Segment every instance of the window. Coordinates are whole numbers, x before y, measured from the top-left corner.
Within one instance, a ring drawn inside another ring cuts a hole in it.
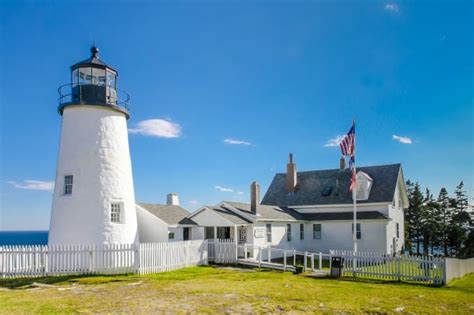
[[[300,240],[303,240],[304,238],[304,224],[300,224]]]
[[[396,223],[396,237],[399,238],[399,223]]]
[[[403,207],[402,200],[400,199],[398,199],[398,207],[399,209],[403,209]]]
[[[239,227],[238,233],[239,237],[239,244],[244,244],[246,243],[247,229],[244,227]]]
[[[291,232],[291,224],[287,224],[287,241],[290,242],[292,237]]]
[[[116,223],[120,223],[121,221],[122,203],[114,202],[112,203],[111,204],[111,222]]]
[[[70,195],[72,194],[73,184],[73,175],[65,175],[64,178],[64,184],[63,191],[64,195]]]
[[[168,232],[169,240],[171,240],[175,238],[175,233],[173,232],[168,231],[170,232]]]
[[[267,242],[270,243],[272,242],[272,229],[271,224],[266,224],[266,230]]]
[[[356,237],[357,239],[361,239],[361,224],[359,223],[357,223],[356,230]],[[354,225],[352,222],[352,234],[353,232]]]
[[[230,227],[217,227],[217,239],[230,239]]]
[[[313,239],[321,239],[321,224],[313,224]]]
[[[214,239],[214,227],[205,227],[205,239]]]
[[[72,75],[72,87],[74,87],[78,85],[78,69],[74,69],[76,70],[73,70]]]

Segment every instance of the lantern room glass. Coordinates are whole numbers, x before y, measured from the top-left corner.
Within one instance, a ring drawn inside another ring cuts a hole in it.
[[[88,85],[107,86],[111,88],[116,89],[117,79],[117,73],[108,69],[103,69],[91,67],[81,67],[83,68],[74,69],[72,72],[72,86],[83,85]]]

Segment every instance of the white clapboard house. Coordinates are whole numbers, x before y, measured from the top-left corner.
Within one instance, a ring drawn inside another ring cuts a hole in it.
[[[171,241],[177,241],[196,240],[203,239],[203,228],[198,226],[193,220],[189,219],[190,213],[179,205],[178,194],[172,193],[167,195],[167,205],[159,204],[137,203],[136,207],[137,217],[137,225],[139,237],[139,241],[142,243]]]
[[[204,206],[188,217],[204,228],[204,237],[208,239],[232,238],[238,242],[267,247],[268,246],[314,252],[327,252],[332,249],[351,250],[353,245],[352,233],[353,223],[353,206],[352,195],[349,189],[351,171],[345,168],[343,159],[338,169],[297,172],[291,156],[287,168],[287,173],[279,173],[275,175],[261,203],[259,201],[259,186],[255,181],[251,186],[251,204],[225,201],[213,206]],[[364,251],[392,253],[402,251],[404,244],[404,208],[409,207],[401,164],[375,166],[361,167],[357,169],[357,234],[358,250]]]

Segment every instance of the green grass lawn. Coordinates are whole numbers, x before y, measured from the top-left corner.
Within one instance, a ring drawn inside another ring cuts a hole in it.
[[[106,313],[120,312],[147,313],[164,311],[179,312],[206,312],[210,313],[235,312],[286,312],[291,311],[314,312],[360,312],[391,313],[396,312],[474,314],[474,273],[459,280],[453,281],[448,287],[435,287],[423,285],[390,282],[354,280],[350,278],[339,279],[313,278],[305,274],[297,275],[268,270],[244,271],[207,266],[183,269],[178,271],[144,276],[133,275],[115,276],[77,276],[28,279],[0,280],[0,313],[56,313],[79,312]],[[50,284],[51,287],[32,287],[33,282]]]

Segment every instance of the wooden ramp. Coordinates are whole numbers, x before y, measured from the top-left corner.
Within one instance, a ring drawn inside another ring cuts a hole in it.
[[[284,271],[288,271],[295,272],[296,270],[295,266],[291,265],[286,265],[272,262],[264,261],[260,261],[255,259],[251,259],[247,258],[248,259],[238,259],[237,262],[239,264],[250,266],[265,268],[274,269]]]

